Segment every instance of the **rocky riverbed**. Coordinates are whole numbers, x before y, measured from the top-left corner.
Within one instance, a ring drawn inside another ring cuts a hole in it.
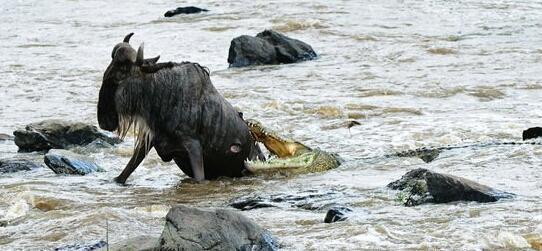
[[[107,235],[111,244],[144,235],[160,238],[167,212],[177,204],[206,209],[234,209],[231,204],[245,198],[259,198],[272,206],[238,212],[268,230],[284,250],[429,249],[471,250],[540,248],[542,235],[541,179],[540,174],[542,147],[535,145],[516,145],[455,149],[442,152],[429,164],[418,158],[380,158],[388,154],[427,146],[460,145],[474,142],[521,141],[523,129],[542,125],[539,98],[542,94],[540,33],[542,4],[531,1],[350,1],[241,1],[237,2],[207,1],[192,4],[210,11],[165,18],[164,12],[177,8],[169,1],[134,1],[119,3],[58,0],[54,1],[8,1],[2,5],[0,35],[0,159],[22,159],[37,163],[34,169],[0,173],[0,250],[39,250],[74,245],[100,245]],[[287,177],[280,176],[221,179],[200,184],[192,182],[172,163],[165,163],[153,152],[122,187],[113,182],[132,154],[134,134],[118,145],[104,148],[72,148],[68,150],[88,157],[105,170],[84,175],[57,174],[45,166],[43,153],[20,153],[11,133],[29,124],[51,119],[59,119],[96,125],[96,104],[103,73],[111,58],[111,47],[129,32],[135,32],[134,45],[145,41],[147,56],[161,55],[161,61],[193,61],[210,68],[213,84],[247,118],[255,118],[275,129],[310,146],[337,153],[347,161],[337,169],[322,173]],[[417,167],[461,177],[516,196],[487,203],[458,201],[440,204],[428,203],[406,208],[398,198],[398,192],[385,186]],[[232,40],[241,35],[254,36],[268,28],[309,44],[319,57],[298,63],[229,68],[228,50]],[[333,207],[340,209],[346,220],[325,224],[324,218]],[[344,125],[354,119],[360,124],[350,128]]]

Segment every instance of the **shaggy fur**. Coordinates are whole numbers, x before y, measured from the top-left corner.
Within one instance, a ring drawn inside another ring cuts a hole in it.
[[[125,137],[130,128],[134,129],[137,136],[134,155],[117,181],[124,182],[153,146],[164,161],[174,160],[187,175],[194,177],[194,157],[202,156],[206,180],[222,176],[234,177],[243,175],[245,159],[256,159],[260,152],[251,136],[248,128],[238,113],[220,94],[211,83],[208,70],[198,64],[186,62],[169,64],[154,69],[151,74],[142,70],[143,60],[142,47],[137,54],[137,59],[133,59],[135,54],[126,42],[114,47],[112,62],[105,73],[98,104],[98,119],[101,128],[112,131],[116,130],[121,137]]]

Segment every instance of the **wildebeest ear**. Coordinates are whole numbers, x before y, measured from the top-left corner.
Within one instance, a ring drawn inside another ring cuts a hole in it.
[[[139,47],[137,53],[137,55],[135,63],[136,65],[141,66],[143,64],[144,60],[144,43],[142,43]]]
[[[128,43],[129,43],[130,38],[134,35],[133,31],[132,33],[127,34],[124,39],[123,42]]]
[[[160,57],[160,55],[157,56],[157,57],[145,59],[144,60],[143,64],[148,65],[156,64]]]

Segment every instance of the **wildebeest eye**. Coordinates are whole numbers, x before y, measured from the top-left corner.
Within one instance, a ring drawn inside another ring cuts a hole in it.
[[[230,146],[230,152],[235,153],[240,153],[242,149],[241,145],[236,143],[235,143],[231,145]]]

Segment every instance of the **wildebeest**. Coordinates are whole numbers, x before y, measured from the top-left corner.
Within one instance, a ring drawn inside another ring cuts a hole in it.
[[[137,52],[128,44],[132,33],[126,36],[123,42],[116,45],[112,52],[112,60],[105,73],[99,95],[97,116],[100,128],[110,131],[116,131],[121,137],[125,136],[129,128],[133,127],[137,132],[134,154],[123,171],[115,180],[123,184],[145,157],[153,146],[162,160],[169,161],[173,159],[183,172],[196,180],[211,179],[221,176],[237,177],[243,175],[245,159],[255,159],[262,156],[245,123],[237,111],[224,99],[211,82],[208,71],[198,64],[186,62],[180,63],[156,63],[157,58],[144,60],[142,43]]]

